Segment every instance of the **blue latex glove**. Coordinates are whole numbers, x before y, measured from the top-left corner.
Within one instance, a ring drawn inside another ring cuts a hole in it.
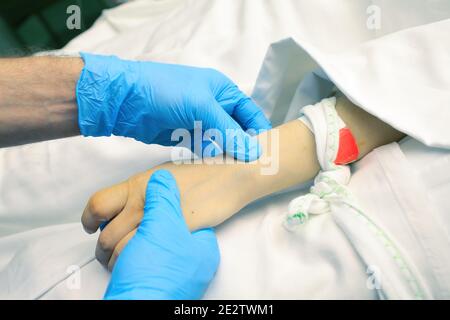
[[[177,184],[170,172],[166,170],[159,170],[152,174],[147,187],[144,211],[144,216],[135,235],[128,243],[119,256],[113,269],[112,276],[105,295],[105,299],[198,299],[202,297],[210,282],[213,278],[218,267],[220,256],[215,234],[212,229],[205,229],[190,233],[184,220],[180,206],[180,199]]]
[[[271,126],[259,107],[251,99],[241,92],[233,82],[220,72],[211,69],[150,62],[122,60],[114,56],[104,56],[81,53],[85,64],[77,84],[77,97],[80,131],[85,136],[105,136],[114,135],[130,137],[146,143],[155,143],[165,145],[173,145],[178,142],[171,141],[172,130],[180,128],[194,130],[194,121],[202,121],[202,130],[218,129],[224,139],[223,146],[226,153],[242,161],[252,161],[260,157],[260,149],[257,142],[242,130],[252,129],[257,132],[268,130]],[[227,129],[237,129],[237,144],[233,140],[233,136]]]

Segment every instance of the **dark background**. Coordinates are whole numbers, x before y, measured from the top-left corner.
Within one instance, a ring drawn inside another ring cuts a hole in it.
[[[18,56],[31,54],[38,51],[54,49],[58,49],[62,47],[73,38],[90,27],[100,15],[102,10],[114,7],[124,1],[116,0],[0,0],[0,56]],[[66,20],[71,15],[66,12],[69,5],[79,5],[81,13],[81,30],[75,29],[71,30],[66,27]]]

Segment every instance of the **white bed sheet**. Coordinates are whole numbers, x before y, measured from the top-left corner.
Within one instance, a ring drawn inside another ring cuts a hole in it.
[[[299,234],[293,234],[283,229],[282,222],[289,201],[304,191],[296,190],[263,199],[247,207],[235,217],[218,228],[217,232],[222,255],[219,271],[205,298],[286,298],[375,299],[378,294],[367,286],[370,276],[367,272],[367,266],[330,215],[319,216],[312,219]],[[403,163],[397,158],[402,152],[394,146],[380,148],[354,166],[354,174],[350,187],[362,202],[372,218],[381,221],[411,259],[436,297],[446,297],[450,284],[446,270],[435,271],[424,261],[431,258],[438,261],[433,266],[438,269],[448,265],[448,234],[441,227],[449,224],[432,222],[432,235],[441,234],[437,243],[433,243],[433,251],[421,249],[420,241],[430,238],[430,228],[418,236],[411,232],[410,226],[418,225],[414,219],[408,223],[389,218],[415,214],[404,210],[404,203],[427,203],[428,199],[438,197],[441,192],[450,193],[450,184],[440,185],[437,189],[428,184],[418,186],[420,190],[403,194],[400,201],[392,190],[393,186],[399,194],[411,186],[411,176],[439,177],[441,173],[450,170],[450,152],[443,152],[426,166],[416,164],[417,159],[426,155],[427,150],[420,152],[422,145],[413,139],[402,142],[409,163]],[[47,299],[101,299],[110,275],[94,258],[96,235],[85,235],[79,223],[59,224],[51,225],[0,238],[0,298]],[[106,171],[121,171],[125,163],[130,171],[137,171],[146,164],[136,163],[130,166],[131,159],[147,152],[146,146],[138,144],[132,154],[123,149],[122,160],[108,165]],[[53,167],[66,171],[55,180],[65,181],[73,168],[78,167],[77,158],[70,160],[64,158],[53,161]],[[437,213],[436,218],[448,218],[447,208],[439,206],[435,212],[429,205],[426,209],[427,215]],[[79,210],[69,212],[64,209],[57,213],[59,217],[67,215],[79,218]],[[22,163],[32,172],[40,165],[32,166],[27,158],[22,158]],[[40,185],[37,180],[33,179],[26,184]],[[414,169],[405,172],[405,164]],[[76,188],[76,184],[67,186],[67,190]],[[72,286],[79,280],[80,287]],[[93,186],[97,179],[91,176]],[[81,267],[78,271],[70,266]],[[392,177],[397,183],[392,186]],[[424,209],[419,206],[415,210]]]

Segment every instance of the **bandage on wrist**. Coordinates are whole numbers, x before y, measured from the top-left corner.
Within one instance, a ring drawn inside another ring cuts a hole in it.
[[[299,119],[312,131],[315,136],[318,160],[321,166],[322,170],[329,170],[336,166],[348,164],[358,159],[359,151],[356,141],[350,129],[345,124],[336,111],[335,107],[336,101],[336,97],[331,97],[323,100],[314,105],[305,106],[302,110],[302,114]]]
[[[299,119],[311,130],[315,137],[316,147],[316,152],[321,169],[322,169],[316,177],[309,193],[292,200],[289,205],[287,217],[285,221],[285,225],[288,230],[294,230],[299,225],[303,225],[309,219],[310,213],[315,215],[326,213],[330,211],[328,199],[346,199],[349,194],[344,186],[349,182],[351,174],[349,167],[345,165],[358,159],[359,152],[355,139],[351,131],[339,116],[335,109],[336,99],[333,97],[325,99],[314,105],[305,106],[302,110],[302,114]]]
[[[351,131],[347,126],[343,128],[339,129],[339,145],[337,154],[334,163],[337,165],[343,165],[348,164],[358,159],[359,152],[357,144],[355,139]]]

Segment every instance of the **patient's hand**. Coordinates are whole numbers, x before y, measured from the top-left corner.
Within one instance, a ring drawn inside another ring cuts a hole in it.
[[[111,220],[101,233],[98,242],[96,252],[97,259],[103,264],[108,264],[111,269],[118,255],[128,241],[134,235],[143,215],[144,198],[147,184],[150,177],[154,171],[164,168],[170,171],[176,179],[180,191],[182,210],[187,224],[191,231],[207,227],[218,225],[233,214],[239,211],[242,207],[253,199],[251,170],[243,170],[243,165],[204,165],[190,164],[178,165],[171,163],[167,163],[133,176],[126,181],[100,191],[94,194],[89,201],[82,218],[83,225],[88,232],[95,232],[102,222]]]
[[[97,259],[111,269],[118,255],[128,241],[133,235],[143,215],[144,197],[148,179],[155,170],[164,168],[170,171],[176,179],[180,191],[182,211],[187,224],[191,231],[206,227],[213,227],[227,219],[251,202],[261,197],[307,181],[313,178],[319,170],[315,147],[314,136],[301,121],[295,120],[279,127],[263,133],[258,137],[262,140],[263,154],[256,163],[213,164],[189,164],[179,165],[167,163],[131,177],[126,181],[100,191],[93,195],[89,201],[82,217],[82,222],[87,232],[95,232],[102,222],[110,221],[101,233],[98,242],[96,252]],[[346,124],[352,131],[358,145],[360,158],[377,146],[399,140],[404,135],[355,106],[344,97],[340,97],[337,101],[336,109]],[[278,160],[277,169],[270,175],[261,175],[261,169],[269,162]],[[273,140],[275,129],[278,133],[279,141]]]
[[[83,225],[88,232],[95,232],[103,222],[110,221],[100,234],[96,251],[96,257],[103,264],[112,267],[118,255],[128,241],[133,235],[142,218],[146,186],[150,176],[156,170],[164,168],[170,171],[176,180],[180,191],[182,211],[187,224],[191,231],[203,228],[216,226],[237,212],[249,203],[263,196],[288,187],[311,178],[316,174],[319,168],[315,157],[313,136],[307,128],[298,120],[284,125],[279,128],[279,144],[271,140],[271,131],[260,134],[259,139],[266,141],[261,145],[265,149],[261,157],[257,162],[249,163],[240,162],[215,164],[182,164],[166,163],[134,176],[123,182],[95,193],[90,199],[84,212],[82,218]],[[278,165],[280,169],[267,176],[261,175],[261,167],[267,167],[272,156],[280,156]],[[277,148],[270,148],[273,143]]]

